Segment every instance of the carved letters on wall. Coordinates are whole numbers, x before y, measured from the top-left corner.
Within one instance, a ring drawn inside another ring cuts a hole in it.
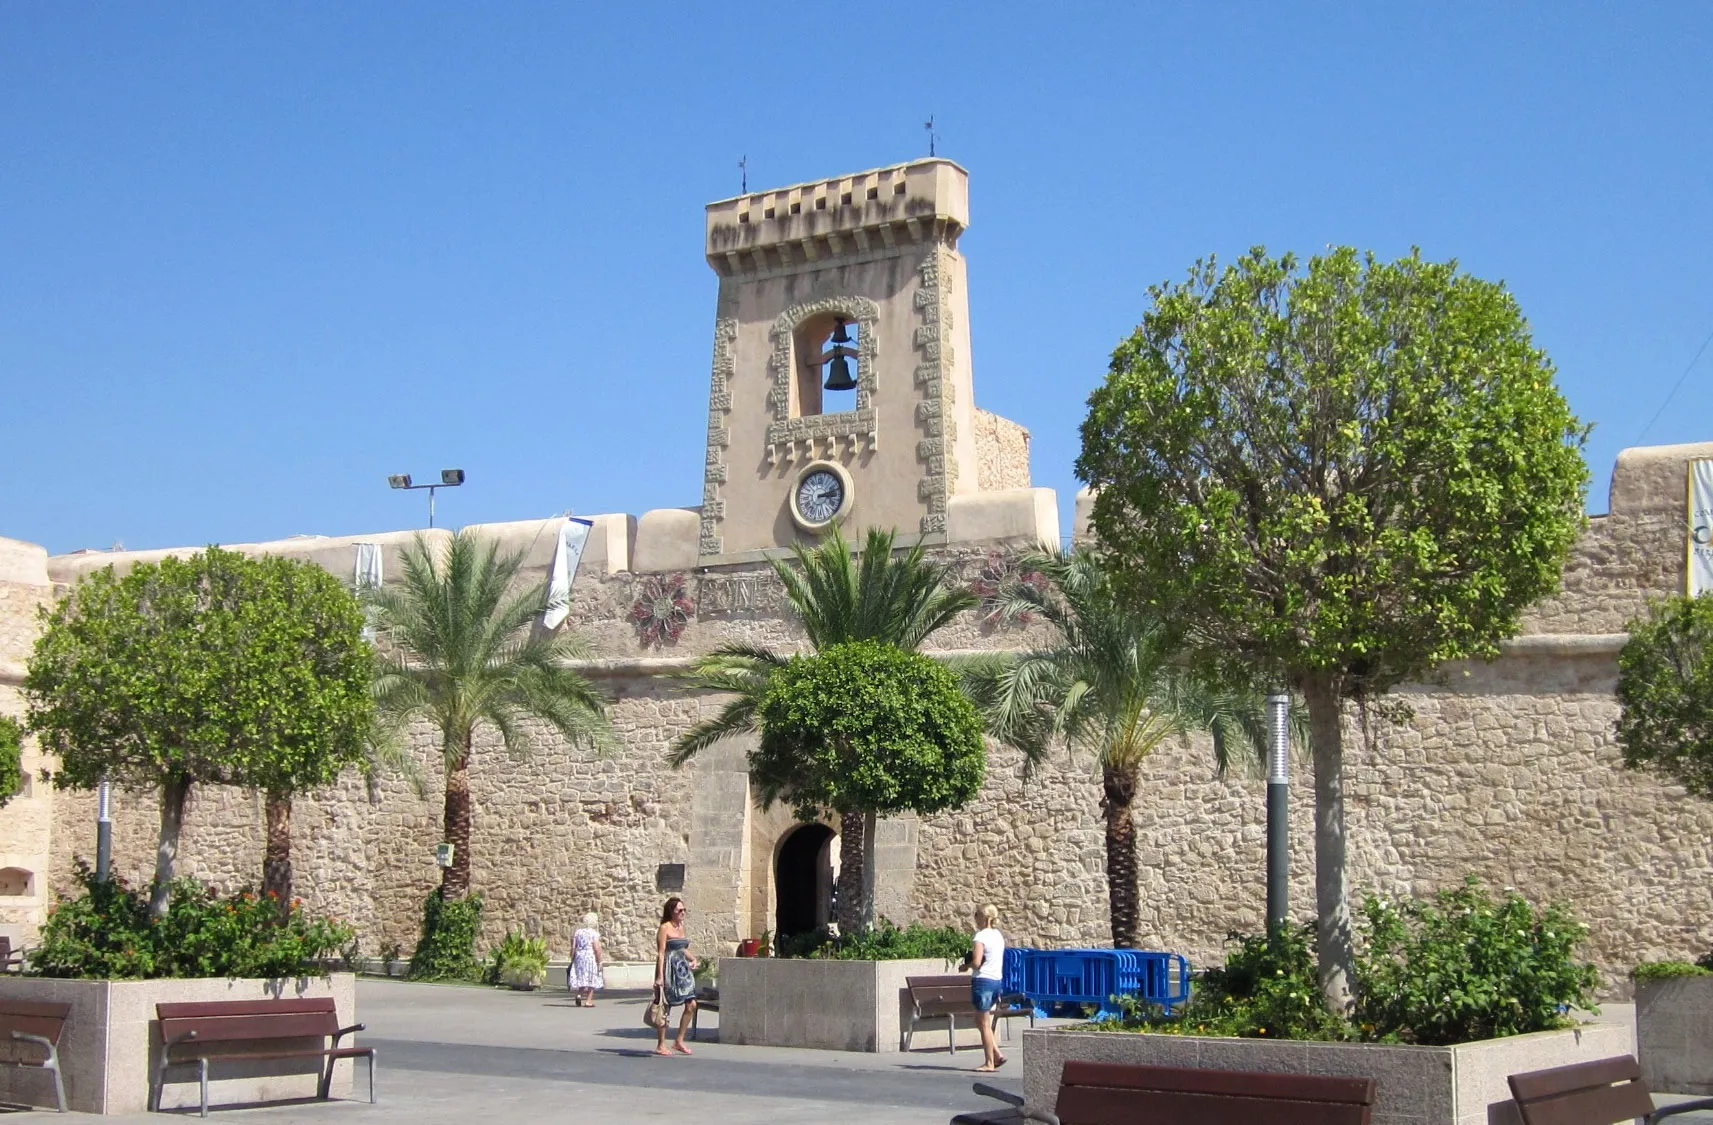
[[[699,577],[698,598],[699,615],[703,618],[752,613],[774,615],[782,611],[787,603],[783,588],[771,572],[723,575],[706,574]]]
[[[699,553],[704,556],[721,554],[724,542],[718,528],[725,512],[721,491],[727,479],[726,450],[730,442],[727,420],[732,404],[730,384],[734,371],[734,345],[737,333],[737,319],[721,315],[715,325],[703,502],[700,522]],[[725,286],[722,285],[721,304],[726,304]]]
[[[921,389],[922,401],[917,405],[916,419],[924,435],[917,445],[918,458],[923,464],[923,475],[918,484],[918,495],[927,510],[919,522],[922,534],[946,531],[946,506],[956,479],[957,464],[951,448],[956,435],[955,420],[951,415],[952,382],[943,376],[952,359],[949,343],[942,339],[943,327],[949,336],[949,319],[943,298],[950,284],[950,271],[945,268],[944,249],[936,245],[923,259],[919,267],[922,282],[914,297],[914,306],[923,323],[914,330],[913,345],[919,354],[915,374],[916,385]]]

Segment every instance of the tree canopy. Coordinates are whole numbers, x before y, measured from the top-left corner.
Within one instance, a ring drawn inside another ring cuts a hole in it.
[[[12,716],[0,716],[0,807],[4,807],[22,788],[24,780],[22,765],[22,742],[23,730],[21,724]]]
[[[1344,885],[1340,713],[1344,699],[1365,700],[1450,659],[1494,656],[1530,604],[1553,590],[1579,528],[1588,473],[1580,451],[1587,433],[1554,383],[1554,370],[1506,288],[1414,254],[1393,263],[1340,247],[1306,264],[1257,249],[1224,270],[1202,261],[1184,283],[1155,286],[1141,326],[1115,351],[1106,383],[1091,396],[1077,472],[1097,490],[1092,519],[1122,595],[1176,624],[1206,660],[1296,687],[1308,706],[1316,774],[1318,906],[1322,986],[1337,1005],[1347,998],[1351,959],[1349,910]]]
[[[310,563],[271,557],[255,558],[213,547],[194,555],[138,565],[122,576],[109,567],[88,575],[49,613],[30,660],[25,684],[30,726],[61,763],[52,780],[61,788],[89,788],[106,778],[126,789],[162,793],[162,821],[153,910],[164,913],[184,807],[192,783],[221,783],[284,794],[330,782],[343,768],[363,761],[374,712],[369,693],[373,652],[361,636],[363,614],[354,597],[336,578]]]
[[[821,809],[886,816],[907,811],[930,813],[966,804],[979,789],[985,775],[985,752],[980,719],[951,671],[928,657],[874,640],[836,644],[816,654],[795,658],[773,675],[759,709],[761,740],[750,756],[751,777],[765,805],[781,799],[794,805],[802,817],[813,818]]]
[[[1678,597],[1655,602],[1643,618],[1629,624],[1630,638],[1618,655],[1617,695],[1621,710],[1616,736],[1628,767],[1653,769],[1685,786],[1693,795],[1713,799],[1713,594],[1696,597]]]

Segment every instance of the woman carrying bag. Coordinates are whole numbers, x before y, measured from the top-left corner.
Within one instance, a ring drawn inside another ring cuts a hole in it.
[[[680,1005],[683,1009],[673,1047],[676,1052],[686,1055],[693,1053],[684,1040],[696,1010],[694,974],[699,962],[688,952],[690,943],[685,931],[684,920],[687,910],[681,898],[671,897],[666,901],[657,937],[657,957],[653,997],[645,1016],[645,1022],[657,1030],[657,1055],[670,1056],[666,1040],[671,1008]]]

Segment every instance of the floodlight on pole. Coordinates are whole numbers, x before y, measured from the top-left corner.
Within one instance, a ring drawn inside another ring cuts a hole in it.
[[[389,487],[396,490],[412,490],[427,489],[429,494],[429,528],[434,527],[435,500],[435,489],[443,487],[457,487],[465,483],[466,473],[461,469],[445,469],[441,471],[439,482],[427,484],[413,484],[411,474],[392,474],[387,477]]]

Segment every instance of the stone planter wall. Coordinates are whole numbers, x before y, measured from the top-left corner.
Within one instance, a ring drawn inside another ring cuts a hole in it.
[[[136,981],[63,980],[0,974],[0,998],[70,1003],[71,1011],[58,1047],[69,1109],[90,1113],[114,1114],[144,1112],[159,1056],[159,1032],[154,1010],[157,1003],[333,996],[341,1027],[355,1022],[354,975],[339,972],[328,977],[279,980],[171,979]],[[210,1105],[315,1096],[319,1059],[226,1064],[212,1071],[210,1086]],[[52,1106],[52,1078],[40,1071],[0,1066],[0,1101]],[[169,1072],[161,1107],[169,1109],[199,1104],[195,1067],[176,1067]],[[335,1066],[332,1094],[337,1097],[350,1094],[354,1063],[345,1059]]]
[[[1636,1027],[1639,1058],[1650,1090],[1684,1094],[1713,1095],[1713,975],[1636,982]]]
[[[1634,1052],[1634,1029],[1626,1023],[1591,1023],[1574,1030],[1548,1032],[1449,1047],[1417,1047],[1049,1030],[1024,1032],[1025,1092],[1029,1109],[1053,1111],[1063,1065],[1067,1059],[1123,1063],[1349,1077],[1374,1077],[1378,1084],[1373,1125],[1491,1125],[1516,1121],[1506,1077],[1511,1074]]]
[[[899,1052],[902,1029],[908,1026],[910,1007],[904,981],[910,976],[954,973],[955,966],[943,960],[853,961],[752,958],[722,958],[720,964],[720,1042],[729,1043],[887,1053]],[[947,1041],[943,1022],[937,1021],[917,1030],[912,1049],[944,1047]],[[980,1043],[973,1026],[958,1033],[959,1046]]]

